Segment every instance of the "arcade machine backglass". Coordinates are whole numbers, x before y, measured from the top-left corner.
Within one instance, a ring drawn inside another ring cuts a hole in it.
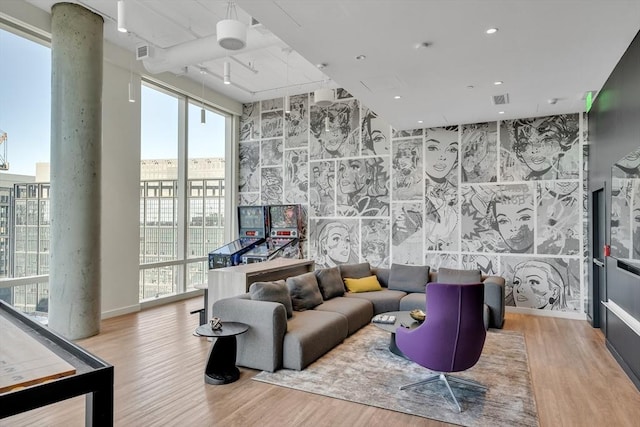
[[[272,205],[267,207],[269,222],[269,230],[270,234],[266,241],[247,252],[242,255],[242,263],[248,263],[261,262],[281,257],[288,258],[300,258],[300,253],[299,240],[300,236],[301,220],[301,209],[300,205]]]
[[[238,206],[239,239],[233,241],[209,253],[208,263],[210,269],[220,268],[237,265],[242,263],[242,255],[265,241],[267,229],[267,209],[263,206]]]

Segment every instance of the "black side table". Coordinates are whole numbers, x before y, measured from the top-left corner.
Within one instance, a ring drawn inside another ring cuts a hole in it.
[[[204,379],[207,384],[218,385],[231,383],[235,381],[239,378],[239,369],[235,366],[237,344],[235,336],[244,333],[249,329],[248,325],[238,322],[223,322],[220,330],[212,330],[209,324],[201,325],[196,329],[196,333],[201,336],[216,338],[210,349],[207,364],[205,370]]]

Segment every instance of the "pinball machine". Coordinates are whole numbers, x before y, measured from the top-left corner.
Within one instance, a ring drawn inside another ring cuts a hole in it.
[[[252,249],[244,253],[241,257],[243,264],[267,261],[277,258],[300,258],[301,210],[300,205],[271,205],[266,207],[267,211],[268,227],[269,235],[263,243],[257,245]]]

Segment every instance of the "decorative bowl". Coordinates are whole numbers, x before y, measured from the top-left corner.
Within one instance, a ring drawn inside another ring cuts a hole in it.
[[[426,315],[422,310],[414,309],[416,310],[411,310],[409,313],[410,317],[419,322],[423,322],[425,320],[426,316]]]

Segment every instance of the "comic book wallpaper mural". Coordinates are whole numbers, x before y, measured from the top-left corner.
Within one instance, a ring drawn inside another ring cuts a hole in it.
[[[480,270],[485,275],[499,274],[507,279],[507,306],[581,314],[585,297],[580,293],[587,276],[585,269],[586,227],[586,160],[588,150],[585,119],[579,114],[573,114],[423,129],[397,130],[344,90],[339,90],[334,104],[321,108],[314,105],[312,93],[291,96],[292,113],[284,115],[282,98],[243,105],[240,127],[238,200],[240,204],[299,203],[305,208],[308,232],[303,243],[306,256],[314,259],[318,268],[365,261],[376,267],[389,267],[394,263]],[[635,158],[622,159],[613,212],[620,217],[621,237],[611,241],[630,257],[640,258],[640,153]]]

